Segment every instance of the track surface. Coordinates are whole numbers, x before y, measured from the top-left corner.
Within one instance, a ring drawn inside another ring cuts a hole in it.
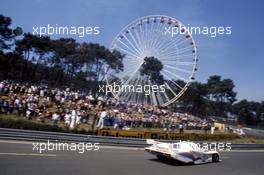
[[[83,154],[79,154],[73,151],[68,151],[46,152],[42,154],[32,150],[33,147],[31,143],[24,143],[0,141],[0,174],[7,175],[35,175],[39,174],[48,175],[57,175],[61,174],[66,175],[133,175],[143,174],[156,175],[178,174],[183,175],[200,175],[204,174],[223,175],[244,175],[263,174],[264,166],[264,151],[259,151],[225,152],[221,153],[223,162],[215,163],[199,165],[183,165],[173,162],[162,162],[157,160],[154,156],[149,154],[142,150],[135,149],[113,148],[109,147],[107,148],[103,147],[98,151],[90,151]]]

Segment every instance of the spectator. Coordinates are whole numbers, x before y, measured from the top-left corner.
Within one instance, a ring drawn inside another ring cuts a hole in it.
[[[180,134],[184,133],[183,124],[181,122],[179,125],[179,130]]]
[[[52,118],[54,126],[55,125],[57,125],[57,124],[60,119],[60,115],[56,112],[54,114],[53,112]]]
[[[169,108],[138,104],[120,102],[112,98],[107,99],[100,97],[96,99],[92,96],[78,91],[73,91],[67,87],[65,89],[51,88],[42,85],[26,84],[27,83],[21,84],[5,80],[0,83],[0,113],[9,114],[18,114],[24,116],[28,119],[34,119],[43,122],[47,119],[52,120],[55,125],[60,121],[64,121],[66,126],[72,129],[76,128],[82,123],[87,123],[90,116],[93,120],[93,126],[97,125],[98,128],[108,127],[112,127],[116,129],[126,129],[142,127],[153,128],[162,128],[166,130],[174,130],[177,128],[182,132],[186,129],[206,129],[206,133],[210,122],[187,113],[181,113]],[[51,112],[55,110],[57,112]]]
[[[106,117],[107,113],[105,109],[103,109],[102,113],[101,111],[100,117],[98,122],[97,127],[101,129],[102,128],[104,127],[104,118]]]

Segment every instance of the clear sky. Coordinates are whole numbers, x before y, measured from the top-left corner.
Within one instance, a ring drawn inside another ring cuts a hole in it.
[[[108,47],[115,36],[122,28],[135,19],[148,15],[165,15],[173,17],[191,26],[232,26],[232,34],[213,38],[207,36],[195,35],[194,38],[197,43],[199,55],[198,71],[196,75],[198,81],[205,82],[210,75],[218,74],[225,78],[230,78],[234,80],[236,86],[235,91],[237,91],[239,100],[244,99],[260,101],[264,100],[264,53],[263,43],[264,35],[263,31],[264,23],[264,1],[260,0],[243,1],[237,0],[156,0],[56,0],[15,0],[0,0],[0,13],[13,19],[13,26],[21,26],[25,32],[33,32],[32,26],[45,26],[49,24],[64,26],[99,26],[101,32],[99,36],[93,37],[88,36],[84,38],[74,37],[80,42],[97,42]]]

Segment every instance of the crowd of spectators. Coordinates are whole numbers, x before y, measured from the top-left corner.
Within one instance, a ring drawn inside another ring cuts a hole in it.
[[[72,129],[78,127],[81,123],[86,124],[91,124],[92,128],[99,127],[97,128],[111,127],[117,129],[144,128],[163,128],[164,130],[185,129],[205,129],[210,127],[210,122],[190,114],[177,112],[169,108],[163,108],[151,105],[134,104],[130,103],[123,103],[111,98],[107,98],[99,97],[95,98],[91,95],[78,91],[74,91],[69,88],[50,88],[45,85],[22,84],[5,80],[5,81],[0,82],[0,114],[12,114],[25,117],[30,120],[37,120],[41,122],[52,121],[54,125],[59,122]]]

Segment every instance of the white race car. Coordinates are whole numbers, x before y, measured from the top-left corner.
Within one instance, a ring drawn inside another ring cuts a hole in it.
[[[200,149],[200,148],[196,143],[183,141],[178,142],[174,143],[170,143],[158,142],[151,139],[147,139],[147,144],[151,144],[151,146],[145,147],[145,150],[150,153],[156,155],[158,159],[172,159],[176,160],[180,162],[192,164],[200,164],[212,162],[218,162],[220,161],[219,156],[220,156],[218,152],[216,151],[208,151]]]

